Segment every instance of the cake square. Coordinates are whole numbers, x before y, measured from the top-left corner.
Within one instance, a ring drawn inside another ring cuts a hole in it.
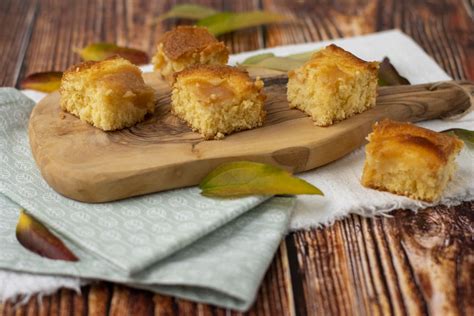
[[[387,120],[374,124],[373,131],[368,137],[369,142],[366,146],[366,158],[361,182],[364,186],[430,202],[438,200],[449,181],[453,178],[456,168],[455,158],[461,150],[464,144],[456,137],[439,133],[407,123],[403,123]]]
[[[297,108],[307,113],[318,126],[328,126],[345,119],[355,114],[360,113],[374,106],[376,99],[378,79],[377,75],[379,66],[379,62],[367,62],[358,58],[352,54],[333,44],[321,50],[314,53],[309,61],[302,66],[287,73],[289,77],[287,95],[290,108]]]
[[[61,81],[60,92],[61,96],[60,103],[61,108],[98,128],[107,131],[117,130],[135,125],[138,121],[142,121],[147,113],[153,113],[155,108],[155,94],[154,89],[144,83],[141,70],[127,60],[120,57],[114,57],[98,62],[92,61],[73,66],[64,73]]]
[[[172,93],[172,103],[171,112],[186,122],[193,130],[201,133],[205,139],[221,139],[227,134],[237,131],[249,129],[262,125],[265,117],[264,102],[266,98],[263,92],[264,82],[258,78],[254,83],[250,78],[247,72],[235,67],[216,65],[195,65],[177,74]]]
[[[159,72],[161,76],[172,85],[174,78],[174,73],[181,71],[192,65],[201,64],[217,64],[226,65],[229,57],[229,52],[224,43],[220,42],[204,27],[190,26],[178,26],[178,27],[164,34],[158,44],[157,51],[152,60],[155,70]]]

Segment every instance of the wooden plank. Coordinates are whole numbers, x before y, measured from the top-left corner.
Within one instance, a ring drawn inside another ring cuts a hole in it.
[[[176,314],[176,310],[173,299],[171,297],[158,294],[155,294],[153,298],[154,308],[154,312],[155,316],[169,316],[174,315]]]
[[[65,316],[69,315],[72,311],[73,306],[72,301],[72,299],[73,291],[66,289],[62,288],[64,289],[59,290],[59,308],[58,315],[61,316]]]
[[[2,65],[2,70],[0,73],[0,86],[14,86],[19,76],[24,59],[25,53],[29,45],[31,34],[37,13],[37,1],[33,0],[24,1],[10,0],[2,0],[0,3],[0,19],[2,27],[0,27],[0,41],[2,49],[0,56],[0,65]]]
[[[126,314],[128,309],[129,299],[132,289],[117,284],[113,286],[112,297],[110,305],[109,314],[111,316],[117,316]]]
[[[38,298],[35,294],[35,296],[31,297],[26,306],[26,315],[29,316],[34,316],[38,315],[39,311],[38,306]],[[1,312],[0,314],[1,316]]]
[[[154,315],[153,300],[153,295],[151,292],[142,290],[132,290],[129,300],[128,309],[128,315],[141,315],[146,316],[150,315],[150,316]]]
[[[71,294],[71,308],[70,315],[77,316],[82,316],[86,314],[87,312],[87,297],[86,293],[80,292],[82,293],[77,293],[73,291]]]
[[[354,216],[323,230],[293,233],[295,248],[289,247],[289,257],[299,260],[290,260],[293,279],[293,290],[304,294],[296,297],[297,314],[407,314],[442,313],[445,305],[437,306],[434,301],[425,301],[422,292],[413,280],[417,272],[404,255],[392,259],[391,252],[403,253],[403,248],[395,248],[394,241],[398,239],[394,231],[381,230],[380,219],[370,220]],[[368,1],[351,1],[338,6],[339,0],[332,3],[292,3],[268,0],[264,2],[264,7],[284,13],[289,12],[298,17],[298,22],[304,25],[305,32],[295,32],[299,23],[293,23],[285,27],[276,26],[268,27],[267,41],[270,46],[295,43],[311,40],[320,40],[361,34],[383,29],[399,28],[409,34],[455,78],[471,78],[474,68],[467,56],[472,56],[474,25],[458,1],[441,1],[428,4],[418,1],[386,1],[382,2]],[[472,256],[462,255],[458,267],[464,280],[472,278]],[[442,294],[451,297],[455,282],[445,282]],[[462,311],[471,310],[472,306],[467,299],[458,300],[458,306],[464,306]],[[474,284],[464,282],[463,289],[472,289]],[[387,222],[393,225],[398,221],[385,219],[383,223]],[[366,238],[368,231],[377,237]],[[464,227],[463,234],[473,233]],[[441,207],[430,211],[437,212],[446,208]],[[451,308],[448,312],[457,312],[456,308]],[[360,235],[360,231],[365,231],[365,235]],[[444,266],[436,272],[444,271]],[[429,273],[431,279],[435,274]]]
[[[409,211],[396,211],[393,218],[380,217],[372,219],[366,219],[354,215],[327,228],[308,231],[291,235],[296,245],[295,253],[298,259],[297,266],[290,267],[297,270],[301,276],[300,283],[304,290],[305,305],[297,305],[301,314],[324,314],[339,315],[344,314],[369,315],[416,315],[428,313],[434,315],[471,315],[474,310],[474,303],[469,299],[474,283],[472,276],[474,264],[474,245],[472,241],[474,222],[474,202],[466,202],[458,207],[438,207],[425,209],[416,213]]]
[[[20,78],[34,72],[56,70],[61,71],[74,64],[80,62],[80,57],[73,51],[90,43],[102,41],[115,43],[140,49],[145,51],[152,55],[155,51],[156,44],[162,34],[180,21],[172,20],[156,23],[156,17],[162,12],[170,8],[172,1],[97,1],[93,0],[77,1],[47,0],[49,1],[39,1],[37,7],[25,5],[21,8],[32,10],[36,18]],[[233,53],[259,48],[262,44],[261,29],[252,29],[229,35],[225,35],[221,38]],[[229,3],[213,1],[200,1],[204,4],[213,5],[216,9],[241,11],[257,9],[259,5],[259,0],[250,1],[235,1]],[[16,77],[9,77],[16,83]]]
[[[285,26],[268,26],[266,36],[268,46],[274,46],[313,41],[317,41],[364,34],[376,31],[396,28],[400,29],[412,37],[455,79],[474,78],[474,60],[470,58],[474,53],[474,41],[472,17],[472,7],[470,10],[458,0],[449,0],[432,2],[427,6],[426,1],[398,0],[392,0],[380,2],[374,1],[352,1],[348,2],[334,1],[330,4],[315,2],[290,3],[283,0],[263,0],[264,8],[294,16],[296,21]]]
[[[262,284],[258,299],[250,314],[260,314],[268,306],[278,305],[278,295],[270,293],[277,287],[281,299],[285,299],[284,293],[294,293],[285,300],[295,303],[296,314],[306,315],[313,311],[321,311],[325,314],[349,311],[351,315],[366,311],[399,315],[443,312],[442,307],[452,303],[449,313],[474,314],[472,299],[474,288],[472,241],[472,203],[454,208],[440,207],[426,211],[430,219],[438,219],[433,223],[426,224],[421,214],[395,212],[393,219],[380,218],[369,220],[354,216],[323,230],[314,230],[292,234],[286,240],[286,251],[279,249],[278,258],[285,257],[291,269],[283,268],[286,278],[292,280],[293,286],[285,286],[269,275],[274,273],[275,261]],[[372,31],[397,27],[410,35],[455,78],[474,78],[473,7],[473,0],[447,0],[439,1],[403,0],[304,1],[262,0],[261,4],[265,9],[292,14],[298,20],[285,26],[270,26],[223,36],[222,38],[234,52],[284,44],[305,42],[360,34]],[[9,27],[0,27],[1,65],[5,67],[0,75],[1,85],[14,85],[20,77],[32,72],[64,68],[80,59],[70,49],[98,40],[115,41],[124,45],[132,45],[153,53],[158,35],[182,20],[153,24],[154,17],[176,1],[38,1],[38,7],[31,6],[32,1],[2,0],[0,4],[0,23]],[[91,299],[92,285],[88,298],[88,312],[95,308],[105,315],[110,307],[112,293],[107,284],[98,299]],[[240,9],[255,8],[261,1],[231,1],[210,0],[200,2],[217,8]],[[177,313],[175,299],[154,295],[153,304],[156,314],[166,311],[167,306],[170,315]],[[439,305],[432,305],[430,290],[437,289],[444,283],[438,283],[437,274],[442,271],[441,281],[450,280]],[[38,315],[46,315],[58,309],[52,306],[58,300],[46,296],[38,306]],[[230,314],[226,310],[210,308],[206,305],[196,304],[193,314]],[[0,306],[0,315],[24,314],[22,308],[15,310],[10,302]],[[439,235],[429,237],[432,232],[446,232],[450,234],[440,242]],[[421,258],[436,267],[428,269],[421,263],[414,263]],[[26,51],[26,62],[21,69],[21,51]],[[28,29],[32,30],[30,42],[24,39]],[[449,219],[449,230],[444,225],[445,218]],[[447,270],[439,267],[448,264]]]
[[[110,306],[111,294],[110,287],[103,283],[94,283],[88,287],[88,296],[87,307],[88,315],[93,316],[108,315]]]
[[[38,297],[38,304],[39,308],[38,311],[38,316],[43,316],[50,315],[51,300],[51,296],[43,296],[40,300]]]

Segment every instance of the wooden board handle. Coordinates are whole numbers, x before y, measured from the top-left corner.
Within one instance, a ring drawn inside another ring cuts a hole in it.
[[[380,87],[377,105],[390,105],[386,110],[394,111],[396,106],[401,115],[397,120],[415,122],[439,118],[455,117],[468,112],[473,107],[474,83],[470,81],[445,81],[433,83],[414,85],[407,85],[384,87]]]
[[[466,113],[474,108],[474,82],[465,80],[451,80],[424,84],[412,85],[387,86],[379,87],[378,91],[377,106],[384,105],[398,106],[400,111],[407,113],[398,120],[414,122],[439,118],[453,118]],[[264,73],[260,74],[266,86],[279,85],[286,85],[288,81],[286,74],[276,76],[274,72]],[[393,108],[389,110],[393,111]]]

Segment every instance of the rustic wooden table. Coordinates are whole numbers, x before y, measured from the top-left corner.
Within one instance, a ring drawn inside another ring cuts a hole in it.
[[[249,313],[255,315],[402,314],[474,315],[474,201],[455,207],[439,207],[422,210],[417,214],[401,210],[392,213],[393,217],[368,219],[355,215],[337,222],[331,227],[291,233],[283,242],[263,282],[256,302]],[[256,28],[221,36],[233,53],[280,45],[324,40],[395,28],[399,28],[412,37],[455,79],[474,79],[474,43],[473,0],[386,0],[336,0],[304,1],[264,0],[232,1],[196,1],[223,10],[248,10],[261,8],[294,16],[294,23]],[[155,17],[171,7],[176,1],[48,0],[0,0],[0,86],[16,86],[21,79],[32,72],[64,69],[80,60],[72,49],[97,41],[106,41],[139,48],[153,54],[158,36],[180,21],[156,22]],[[209,315],[239,314],[210,306],[172,298],[109,283],[99,283],[84,287],[81,295],[65,289],[40,301],[36,296],[21,308],[9,303],[0,306],[0,315],[53,315],[154,314],[158,315],[189,314]]]

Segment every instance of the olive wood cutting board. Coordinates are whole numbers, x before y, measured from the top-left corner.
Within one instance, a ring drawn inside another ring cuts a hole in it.
[[[104,132],[59,109],[59,92],[48,95],[34,107],[30,117],[29,128],[30,145],[37,164],[43,176],[52,188],[66,197],[85,202],[106,202],[149,193],[198,184],[207,174],[221,163],[239,160],[248,160],[276,165],[292,172],[300,172],[316,168],[340,158],[362,145],[371,129],[373,123],[384,118],[414,122],[442,117],[462,112],[471,106],[469,95],[474,89],[473,82],[454,82],[439,84],[434,83],[408,86],[381,87],[378,92],[377,105],[370,110],[328,127],[316,127],[311,119],[297,109],[289,109],[286,97],[286,78],[273,71],[253,69],[251,73],[261,75],[265,82],[267,118],[262,127],[229,135],[222,140],[205,140],[170,113],[170,92],[166,84],[151,73],[144,74],[145,81],[157,90],[158,100],[156,113],[134,127],[112,132]]]

